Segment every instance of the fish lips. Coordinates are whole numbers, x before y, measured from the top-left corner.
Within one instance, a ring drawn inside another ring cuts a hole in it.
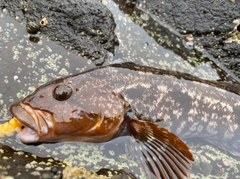
[[[43,134],[47,134],[48,132],[48,127],[46,122],[43,117],[44,115],[38,113],[42,113],[38,110],[36,110],[31,107],[28,105],[24,104],[21,102],[14,104],[10,107],[10,111],[14,117],[16,117],[20,122],[24,124],[24,129],[20,132],[17,135],[17,139],[23,143],[34,143],[38,142],[41,135]]]
[[[35,122],[33,120],[31,116],[22,106],[20,102],[18,103],[17,103],[11,106],[10,109],[11,114],[15,117],[22,123],[25,125],[23,126],[27,126],[34,130],[37,130],[37,126]]]

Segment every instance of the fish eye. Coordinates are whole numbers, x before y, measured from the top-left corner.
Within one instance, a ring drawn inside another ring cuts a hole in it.
[[[56,86],[53,92],[53,96],[56,100],[61,101],[62,101],[66,100],[70,98],[72,94],[72,88],[66,85],[62,84],[57,86]]]

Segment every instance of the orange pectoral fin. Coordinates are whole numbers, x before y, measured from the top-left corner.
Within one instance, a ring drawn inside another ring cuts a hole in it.
[[[15,118],[12,118],[11,120],[4,123],[5,124],[0,124],[0,137],[7,136],[11,136],[15,133],[13,132],[18,132],[22,129],[23,125],[22,123]]]
[[[136,140],[139,145],[137,150],[140,150],[143,155],[145,159],[145,162],[151,172],[158,178],[175,178],[182,179],[188,177],[189,173],[191,169],[191,164],[193,160],[194,162],[193,156],[188,147],[185,143],[174,134],[156,124],[149,122],[132,119],[129,122],[129,129],[130,133]]]

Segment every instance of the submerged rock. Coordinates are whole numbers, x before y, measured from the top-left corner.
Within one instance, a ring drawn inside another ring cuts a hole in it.
[[[63,170],[62,179],[81,179],[85,178],[90,179],[137,179],[136,177],[132,175],[127,173],[123,170],[115,171],[107,169],[100,169],[97,173],[88,171],[84,168],[80,167],[81,168],[75,167],[67,167]]]

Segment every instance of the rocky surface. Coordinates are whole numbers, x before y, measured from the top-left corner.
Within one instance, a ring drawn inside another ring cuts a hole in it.
[[[209,80],[238,81],[240,80],[227,69],[225,64],[220,62],[218,59],[213,57],[203,46],[197,45],[196,37],[190,33],[184,33],[178,29],[173,28],[172,24],[168,24],[160,19],[160,18],[142,7],[143,6],[140,2],[136,1],[114,0],[120,10],[127,16],[126,19],[131,19],[136,25],[141,27],[141,31],[140,28],[136,28],[124,18],[124,20],[129,27],[125,30],[119,22],[122,18],[121,15],[114,13],[114,17],[117,24],[116,32],[120,41],[121,41],[120,46],[122,52],[127,54],[128,58],[123,60],[128,61],[132,61],[136,63],[160,68],[180,71]],[[115,7],[106,5],[112,12],[116,12]],[[142,30],[150,36],[153,40],[146,38]],[[127,35],[128,38],[125,41],[124,34],[131,33],[131,35]],[[126,53],[122,49],[126,49],[127,46],[129,50]],[[124,29],[124,32],[119,32],[120,29]],[[125,48],[121,47],[122,43],[124,43]],[[142,3],[151,3],[152,1],[144,2]],[[164,50],[158,48],[163,46]],[[115,55],[118,55],[118,51],[116,51]],[[145,55],[145,59],[141,57]],[[233,72],[237,73],[237,69]],[[166,52],[163,55],[162,52]],[[138,51],[136,50],[138,46]]]
[[[124,1],[125,4],[132,5],[136,6],[152,14],[162,21],[165,22],[182,34],[185,35],[192,34],[194,38],[193,45],[196,47],[201,47],[207,51],[211,55],[222,63],[229,69],[233,71],[240,78],[240,52],[239,33],[240,25],[239,27],[240,10],[240,1],[229,1],[231,0],[218,1],[212,0],[208,1],[206,0],[197,2],[193,0],[183,1],[152,0],[151,1],[137,0],[135,1]]]
[[[24,179],[28,178],[49,179],[80,179],[84,178],[91,179],[123,179],[124,177],[127,179],[137,179],[124,171],[123,170],[119,171],[113,171],[105,169],[102,169],[97,172],[93,172],[89,171],[82,167],[81,168],[73,167],[69,167],[63,162],[55,159],[51,157],[39,157],[34,154],[22,151],[23,150],[14,150],[7,146],[0,143],[0,157],[1,161],[0,168],[0,179]]]
[[[19,150],[19,151],[14,150],[6,145],[0,144],[0,157],[1,161],[0,168],[0,178],[2,179],[9,178],[26,179],[26,175],[29,178],[53,178],[58,179],[56,178],[61,178],[63,168],[67,165],[50,157],[46,158],[42,158],[30,153]]]
[[[125,172],[123,170],[115,171],[107,169],[101,169],[95,173],[88,171],[87,170],[83,168],[71,167],[66,167],[63,171],[63,175],[62,179],[84,179],[82,178],[91,179],[138,179],[132,175]]]
[[[53,41],[56,41],[65,48],[90,59],[98,65],[102,64],[106,59],[114,53],[114,49],[118,42],[117,38],[114,33],[115,23],[111,12],[98,0],[87,1],[85,0],[77,0],[53,1],[49,0],[39,1],[35,0],[25,1],[6,1],[2,0],[2,7],[8,10],[8,12],[18,20],[26,20],[26,28],[29,33],[36,34],[39,32]]]

